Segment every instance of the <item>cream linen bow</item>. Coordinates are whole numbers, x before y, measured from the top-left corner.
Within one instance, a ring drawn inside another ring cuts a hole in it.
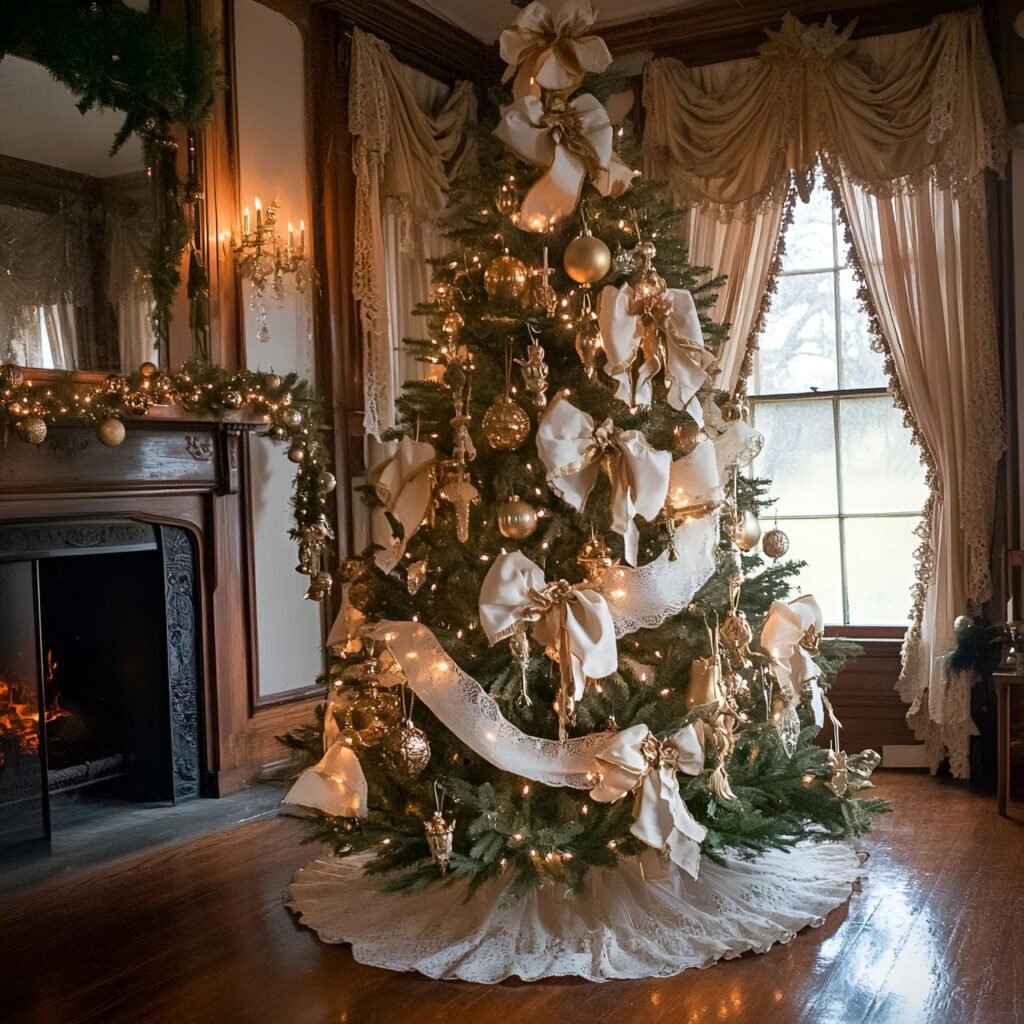
[[[570,101],[553,95],[544,101],[532,95],[522,96],[502,111],[502,119],[494,133],[516,156],[533,165],[547,169],[529,190],[521,206],[518,227],[540,233],[575,211],[584,181],[589,176],[602,195],[618,196],[628,188],[634,173],[613,153],[613,129],[606,110],[592,94],[585,93]]]
[[[703,770],[704,757],[700,734],[693,724],[685,726],[665,740],[658,740],[643,723],[618,732],[609,744],[596,755],[602,766],[601,780],[589,793],[596,802],[613,802],[635,791],[634,820],[630,832],[648,845],[668,855],[673,862],[693,877],[697,877],[700,858],[700,845],[706,835],[706,829],[693,818],[680,795],[677,772],[695,776]]]
[[[365,817],[367,804],[367,783],[359,761],[354,752],[341,740],[336,740],[328,748],[323,758],[314,766],[305,770],[298,778],[281,802],[318,810],[330,815],[353,817]]]
[[[407,544],[421,524],[427,511],[432,497],[433,483],[431,469],[436,461],[436,451],[432,445],[403,436],[399,442],[395,454],[374,468],[368,476],[383,507],[374,509],[371,525],[372,540],[383,548],[375,554],[376,565],[385,573],[390,573],[401,559]],[[400,524],[403,530],[403,538],[395,536],[389,515]]]
[[[783,692],[793,704],[798,702],[803,684],[809,684],[814,722],[819,728],[824,725],[825,710],[823,696],[817,681],[821,672],[812,656],[818,653],[818,643],[823,631],[823,619],[821,610],[813,596],[805,595],[788,602],[774,601],[762,629],[760,643],[774,661],[776,677]]]
[[[568,0],[555,16],[543,3],[534,2],[525,7],[499,37],[500,55],[508,66],[503,77],[505,83],[515,75],[513,90],[516,98],[530,94],[538,95],[541,89],[554,90],[568,90],[574,88],[586,73],[601,73],[611,62],[611,55],[602,38],[587,33],[597,18],[589,0]]]
[[[707,369],[714,361],[713,355],[705,349],[698,314],[691,295],[686,289],[667,288],[659,297],[645,299],[639,296],[631,284],[618,287],[607,285],[599,295],[598,318],[607,359],[603,372],[617,382],[616,397],[630,405],[649,405],[653,399],[652,380],[663,370],[668,391],[667,400],[674,409],[687,411],[699,424],[703,424],[703,411],[695,396],[708,379]]]
[[[639,533],[634,516],[639,514],[649,521],[657,517],[665,504],[672,461],[670,452],[652,449],[641,431],[620,429],[609,420],[596,427],[592,417],[559,396],[549,405],[538,426],[536,440],[538,453],[548,472],[547,479],[553,490],[577,511],[582,511],[603,465],[609,474],[612,487],[613,530],[623,536],[626,562],[636,566]]]
[[[549,655],[557,658],[566,690],[577,700],[582,697],[587,678],[603,678],[618,670],[618,656],[614,624],[605,598],[595,590],[571,585],[564,580],[548,583],[541,568],[518,550],[499,555],[484,579],[479,596],[479,614],[481,626],[491,645],[510,636],[524,624],[532,624],[534,637],[548,649]]]

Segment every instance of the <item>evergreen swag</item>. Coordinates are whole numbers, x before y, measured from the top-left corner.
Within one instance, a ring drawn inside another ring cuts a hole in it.
[[[600,374],[588,381],[574,347],[573,331],[559,319],[487,297],[482,270],[507,246],[512,255],[537,268],[547,244],[556,292],[565,296],[573,285],[562,269],[561,251],[582,227],[576,215],[545,236],[520,231],[495,208],[496,189],[512,175],[521,194],[538,175],[505,152],[491,137],[496,115],[479,132],[481,176],[459,182],[451,195],[447,228],[451,254],[434,261],[434,297],[415,311],[427,322],[426,338],[406,339],[406,347],[422,362],[445,365],[445,380],[407,381],[398,402],[401,425],[391,437],[408,434],[432,441],[442,459],[453,447],[451,384],[460,364],[442,325],[453,307],[465,321],[458,338],[472,361],[471,431],[478,454],[470,469],[481,498],[471,515],[470,543],[457,543],[451,504],[443,501],[409,541],[405,560],[388,576],[375,567],[372,547],[346,566],[349,601],[371,620],[418,620],[430,628],[449,656],[498,700],[506,717],[527,734],[557,736],[550,662],[534,644],[528,673],[532,707],[516,701],[519,675],[504,641],[491,648],[476,623],[478,594],[489,564],[503,548],[518,547],[553,579],[581,580],[576,555],[593,528],[621,555],[621,541],[610,530],[609,485],[602,475],[581,516],[550,492],[531,437],[518,452],[497,452],[482,435],[481,415],[504,389],[507,342],[522,356],[527,341],[524,318],[537,330],[551,371],[549,398],[562,388],[599,423],[610,416],[618,427],[642,429],[651,445],[683,456],[693,444],[690,417],[668,407],[663,389],[649,408],[631,409],[615,399]],[[470,892],[489,879],[509,872],[510,895],[549,880],[579,889],[589,868],[611,865],[646,848],[630,834],[632,799],[595,804],[587,792],[525,783],[474,754],[418,703],[413,717],[432,744],[430,765],[417,781],[400,776],[381,744],[381,720],[395,722],[395,692],[374,686],[380,647],[365,639],[335,658],[323,683],[340,689],[339,726],[359,757],[370,791],[367,817],[308,816],[308,841],[326,843],[339,855],[372,851],[366,871],[384,875],[384,888],[414,891],[443,880],[429,856],[423,825],[435,809],[434,783],[446,791],[446,817],[457,821],[448,879],[467,879]],[[828,751],[814,743],[816,731],[806,704],[799,711],[803,727],[795,753],[788,756],[769,713],[770,694],[753,678],[733,755],[727,765],[736,801],[716,800],[708,784],[714,757],[699,777],[679,779],[687,807],[709,831],[702,850],[710,858],[788,847],[806,839],[832,839],[860,835],[887,805],[881,799],[838,797],[829,787]],[[663,737],[698,716],[686,703],[690,662],[709,653],[705,619],[723,618],[736,557],[731,542],[722,541],[720,567],[687,608],[652,629],[642,629],[619,641],[620,670],[589,690],[578,706],[573,735],[644,723]],[[700,310],[709,308],[722,279],[708,280],[708,268],[690,266],[678,227],[681,213],[667,205],[655,184],[638,179],[622,199],[603,198],[589,185],[583,190],[592,229],[614,251],[655,239],[658,270],[670,286],[690,289]],[[744,583],[740,604],[757,634],[773,600],[785,598],[801,562],[767,565],[759,554],[741,555]],[[513,492],[544,511],[538,531],[525,541],[507,541],[496,528],[496,507]],[[860,648],[846,640],[825,640],[819,658],[823,690]],[[282,739],[312,763],[322,754],[323,706],[317,722]],[[641,523],[640,565],[656,557],[669,543],[663,527]],[[739,506],[759,511],[768,504],[763,481],[739,480]],[[412,596],[405,579],[409,565],[427,559],[427,582]],[[706,344],[715,351],[727,328],[702,317]],[[638,678],[629,663],[656,666],[656,678]],[[622,284],[627,276],[614,268],[601,284]],[[601,99],[608,79],[583,86]],[[372,488],[364,489],[368,506],[378,504]]]
[[[111,145],[115,153],[133,133],[139,135],[154,181],[159,216],[148,268],[156,306],[157,334],[165,337],[171,304],[179,283],[181,254],[190,240],[185,205],[200,198],[197,182],[180,182],[177,169],[177,146],[169,132],[173,124],[195,132],[209,119],[217,81],[215,36],[196,30],[187,31],[155,13],[133,10],[119,0],[32,0],[28,2],[6,4],[0,24],[0,60],[8,53],[28,57],[44,65],[53,76],[79,97],[77,106],[83,113],[96,106],[122,111],[126,116]],[[200,301],[205,284],[194,279],[203,272],[195,258],[190,261],[190,298]]]

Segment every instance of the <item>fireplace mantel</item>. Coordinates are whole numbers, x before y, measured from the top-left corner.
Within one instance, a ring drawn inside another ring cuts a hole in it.
[[[204,758],[206,766],[205,792],[213,796],[235,791],[257,776],[266,765],[282,760],[283,752],[274,737],[309,719],[314,701],[308,692],[277,696],[273,703],[262,705],[258,699],[249,436],[261,424],[243,420],[216,422],[190,419],[178,412],[129,420],[124,442],[114,449],[104,445],[90,427],[53,426],[38,449],[11,435],[0,453],[0,523],[33,523],[37,531],[48,521],[132,521],[171,524],[188,530],[196,540],[200,571],[201,659],[204,681]]]

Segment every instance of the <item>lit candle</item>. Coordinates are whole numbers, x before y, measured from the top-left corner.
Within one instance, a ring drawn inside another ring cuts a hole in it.
[[[294,229],[292,224],[290,221],[288,224],[287,244],[288,250],[292,250],[293,246]]]
[[[263,221],[262,210],[262,203],[257,195],[254,199],[254,203],[256,215],[256,231],[261,231]]]
[[[300,253],[304,253],[305,247],[305,229],[304,220],[300,220],[299,227],[300,238],[299,243],[299,249]]]
[[[548,247],[546,244],[543,249],[543,268],[546,273],[549,269],[549,264]]]
[[[1015,621],[1014,616],[1014,598],[1011,593],[1007,606],[1006,616],[1007,614],[1007,622],[1011,623]]]
[[[248,206],[244,208],[243,219],[243,234],[250,234],[250,210]]]

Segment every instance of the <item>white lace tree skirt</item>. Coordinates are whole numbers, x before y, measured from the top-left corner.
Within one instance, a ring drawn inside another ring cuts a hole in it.
[[[501,901],[507,880],[499,878],[485,885],[466,903],[463,882],[411,894],[382,893],[362,869],[367,857],[317,859],[298,871],[288,891],[288,906],[327,943],[350,943],[357,962],[400,971],[417,971],[430,977],[493,984],[514,975],[525,980],[573,975],[596,981],[671,976],[691,967],[705,967],[748,951],[765,952],[776,942],[788,942],[802,927],[822,925],[825,915],[848,899],[854,883],[863,872],[861,857],[845,844],[803,844],[791,852],[769,852],[750,862],[731,858],[724,866],[704,858],[697,881],[670,866],[666,878],[645,882],[637,862],[624,862],[619,869],[591,871],[584,896],[577,897],[551,884],[514,901]]]

